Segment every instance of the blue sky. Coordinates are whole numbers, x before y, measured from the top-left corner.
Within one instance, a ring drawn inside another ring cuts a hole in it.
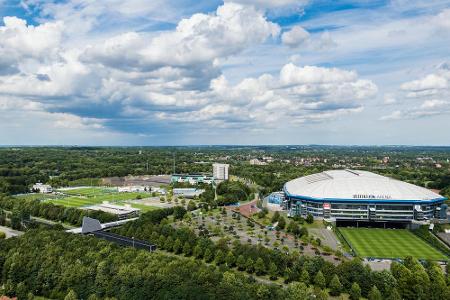
[[[237,0],[231,1],[149,0],[64,0],[0,0],[0,144],[39,145],[45,144],[118,145],[251,144],[378,144],[450,145],[450,132],[445,130],[450,113],[450,1],[391,1]]]

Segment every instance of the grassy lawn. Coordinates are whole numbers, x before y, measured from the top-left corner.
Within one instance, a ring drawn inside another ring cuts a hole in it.
[[[20,199],[38,200],[42,200],[54,198],[57,196],[52,194],[46,194],[37,193],[33,194],[26,194],[13,196]]]
[[[141,210],[141,212],[147,212],[152,210],[159,209],[158,207],[146,205],[143,204],[129,203],[132,206],[130,207],[136,208]],[[117,205],[121,205],[125,203],[117,203]]]
[[[58,190],[61,192],[67,195],[85,196],[89,197],[90,196],[102,195],[112,193],[117,193],[117,189],[112,188],[92,187],[87,187],[85,188],[79,188],[67,190]]]
[[[311,228],[322,229],[326,228],[326,227],[323,222],[322,220],[314,220],[313,223],[310,224],[305,221],[303,225],[300,225],[307,228]]]
[[[408,255],[418,259],[447,260],[445,255],[409,231],[402,229],[380,229],[358,228],[339,228],[339,230],[357,254],[362,257],[385,258],[404,258]]]
[[[148,193],[133,192],[127,193],[120,193],[115,189],[99,187],[87,187],[85,188],[80,188],[68,190],[58,190],[65,195],[43,194],[29,194],[17,196],[17,198],[37,200],[40,200],[59,205],[70,207],[80,207],[93,205],[102,203],[105,201],[119,205],[125,205],[124,201],[131,200],[135,200],[139,196],[146,198],[151,195]],[[132,207],[141,209],[144,212],[156,209],[156,207],[135,203],[129,203]]]

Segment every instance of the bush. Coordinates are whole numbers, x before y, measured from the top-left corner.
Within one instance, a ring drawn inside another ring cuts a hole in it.
[[[6,237],[6,236],[5,232],[1,231],[0,232],[0,239],[5,239]]]

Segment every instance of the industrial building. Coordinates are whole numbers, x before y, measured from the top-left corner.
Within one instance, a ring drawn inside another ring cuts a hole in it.
[[[344,170],[331,170],[298,178],[288,182],[284,186],[284,200],[282,206],[287,209],[289,216],[306,216],[310,214],[316,217],[337,221],[403,222],[424,221],[435,219],[447,219],[447,206],[444,202],[446,198],[428,189],[366,171]]]

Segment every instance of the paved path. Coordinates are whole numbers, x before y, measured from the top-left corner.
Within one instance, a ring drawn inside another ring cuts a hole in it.
[[[330,247],[334,250],[338,250],[340,247],[340,243],[339,241],[332,230],[325,229],[321,228],[309,228],[308,230],[311,234],[320,238],[321,240],[323,245],[326,245]]]
[[[0,227],[0,231],[1,231],[5,232],[6,236],[6,238],[9,238],[22,235],[24,232],[12,229],[7,227],[1,226]]]

